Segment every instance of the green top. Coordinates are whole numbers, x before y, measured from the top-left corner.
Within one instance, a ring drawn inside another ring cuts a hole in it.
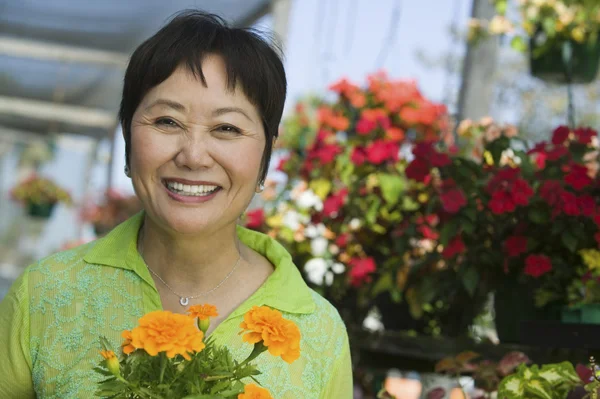
[[[103,238],[77,248],[52,255],[27,268],[15,283],[0,304],[0,399],[92,398],[99,377],[91,370],[99,361],[99,335],[105,335],[115,348],[122,344],[121,331],[134,328],[141,316],[148,312],[162,309],[160,298],[150,274],[136,247],[137,237],[143,217],[142,212],[117,227]],[[226,344],[239,362],[249,355],[253,346],[243,343],[238,333],[244,313],[253,306],[266,305],[281,311],[285,317],[297,323],[301,332],[301,357],[290,365],[278,358],[265,354],[254,360],[263,374],[258,379],[272,394],[275,399],[352,398],[351,360],[346,329],[336,309],[305,284],[290,255],[279,243],[263,234],[238,227],[238,236],[243,243],[264,256],[274,265],[275,270],[263,285],[211,333],[218,344]]]

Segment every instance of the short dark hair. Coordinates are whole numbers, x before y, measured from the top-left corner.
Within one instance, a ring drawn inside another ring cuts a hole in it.
[[[234,89],[238,83],[247,97],[257,108],[262,120],[266,141],[260,172],[260,182],[264,181],[267,173],[271,156],[273,140],[277,137],[286,95],[286,78],[282,60],[282,51],[269,36],[265,39],[255,29],[230,27],[220,16],[195,10],[185,10],[178,13],[154,35],[141,44],[133,53],[125,74],[122,98],[119,114],[125,140],[125,161],[128,166],[131,147],[131,127],[133,115],[143,98],[151,89],[167,79],[179,66],[184,65],[206,86],[206,82],[202,69],[202,62],[206,56],[215,54],[222,57],[226,66],[227,82],[229,88]]]

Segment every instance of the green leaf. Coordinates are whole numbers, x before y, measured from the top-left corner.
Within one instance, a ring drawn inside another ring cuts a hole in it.
[[[497,0],[495,3],[495,7],[497,14],[501,15],[505,15],[507,10],[507,0]]]
[[[440,235],[440,242],[443,246],[447,245],[451,238],[453,238],[456,234],[458,230],[458,221],[456,220],[451,220],[451,221],[445,224],[444,225],[441,230]]]
[[[477,286],[479,282],[479,276],[480,278],[478,271],[473,267],[469,267],[463,274],[462,278],[462,282],[465,288],[469,294],[473,297],[475,293]]]
[[[528,216],[531,221],[536,224],[545,224],[549,222],[550,220],[550,216],[551,216],[548,210],[544,208],[533,208],[529,211]]]
[[[524,37],[517,36],[512,39],[510,44],[513,49],[520,52],[524,52],[526,51],[528,46],[523,38]]]
[[[561,238],[562,243],[573,253],[576,251],[577,247],[577,241],[578,243],[577,237],[572,234],[567,230],[566,230],[562,233]]]
[[[498,397],[508,399],[521,399],[524,397],[525,389],[525,381],[522,380],[519,375],[514,374],[504,378],[501,382],[498,388]]]
[[[332,183],[329,180],[322,178],[311,181],[310,188],[321,200],[325,200],[330,191],[332,187]]]
[[[407,196],[404,196],[402,202],[402,209],[406,211],[414,211],[418,209],[419,209],[419,204]]]
[[[390,273],[384,273],[375,284],[372,291],[372,296],[374,297],[384,292],[388,291],[394,286],[394,282]]]
[[[544,399],[553,399],[553,390],[551,385],[546,381],[540,378],[534,378],[530,380],[525,384],[525,392],[537,398]]]
[[[369,223],[369,224],[373,224],[376,222],[379,209],[379,208],[381,204],[381,200],[379,198],[375,198],[371,203],[366,213],[365,218]]]
[[[378,177],[383,197],[388,204],[395,204],[399,201],[400,196],[405,189],[405,180],[401,176],[388,174],[378,174]]]

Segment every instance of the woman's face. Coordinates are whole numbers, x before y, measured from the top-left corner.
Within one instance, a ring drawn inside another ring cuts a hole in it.
[[[258,110],[249,101],[240,88],[233,91],[228,90],[224,61],[218,56],[210,56],[203,61],[202,68],[207,84],[207,88],[185,68],[180,67],[166,80],[147,93],[134,114],[131,129],[131,143],[130,166],[133,185],[148,215],[154,222],[175,233],[188,234],[214,231],[236,222],[251,200],[256,189],[265,143],[265,134]]]

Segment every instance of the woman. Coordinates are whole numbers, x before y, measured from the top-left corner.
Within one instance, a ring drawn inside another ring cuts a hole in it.
[[[175,18],[134,52],[125,76],[120,115],[126,147],[126,171],[145,210],[119,226],[99,241],[49,257],[29,267],[13,286],[0,306],[0,398],[92,398],[97,378],[91,368],[99,361],[98,335],[106,335],[116,347],[121,343],[120,331],[132,328],[142,314],[161,309],[182,313],[193,304],[210,303],[217,306],[220,314],[208,332],[218,343],[228,345],[238,359],[243,359],[252,349],[237,336],[243,313],[255,305],[267,305],[284,312],[284,316],[296,322],[302,332],[301,359],[289,365],[278,358],[263,356],[256,359],[262,373],[259,380],[278,399],[317,398],[350,398],[352,386],[349,346],[345,328],[335,308],[305,285],[289,254],[278,243],[266,236],[235,225],[264,180],[281,118],[286,90],[286,79],[279,53],[254,32],[227,27],[219,17],[188,10]]]

